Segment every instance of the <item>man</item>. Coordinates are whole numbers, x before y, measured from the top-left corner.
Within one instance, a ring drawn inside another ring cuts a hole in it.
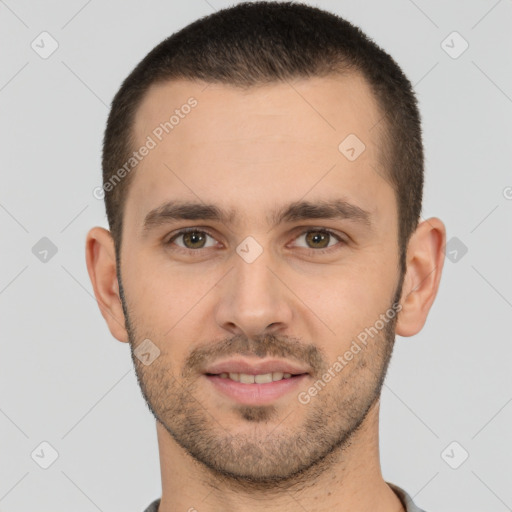
[[[154,48],[123,83],[112,104],[104,139],[103,187],[110,230],[95,227],[88,232],[86,248],[87,267],[102,314],[114,338],[129,343],[139,385],[157,424],[163,494],[146,511],[324,511],[419,512],[406,490],[384,480],[380,469],[378,436],[379,398],[396,335],[412,336],[421,330],[437,292],[443,264],[445,227],[437,217],[420,222],[423,180],[423,153],[419,113],[411,85],[394,61],[354,26],[330,13],[302,4],[261,2],[240,4],[192,23]]]

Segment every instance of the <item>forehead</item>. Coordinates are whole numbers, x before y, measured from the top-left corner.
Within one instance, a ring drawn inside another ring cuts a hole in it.
[[[178,196],[233,207],[236,200],[248,211],[267,202],[274,204],[281,198],[295,200],[307,193],[313,201],[316,195],[339,189],[341,196],[345,190],[369,203],[379,189],[387,186],[379,156],[379,121],[382,115],[368,84],[359,74],[352,73],[345,76],[317,77],[242,89],[230,85],[179,80],[155,84],[147,92],[137,112],[133,129],[134,150],[151,141],[152,148],[137,165],[127,198],[127,212],[131,205],[138,210],[139,217],[159,204]]]
[[[216,83],[194,82],[186,80],[169,81],[155,84],[148,89],[137,111],[133,132],[136,140],[142,141],[144,137],[166,122],[172,121],[172,138],[177,142],[190,144],[222,142],[246,135],[270,135],[277,143],[280,138],[301,140],[307,137],[314,143],[322,143],[327,149],[349,130],[371,143],[378,130],[372,130],[382,117],[379,106],[366,80],[358,72],[344,75],[311,78],[285,82],[278,82],[245,88]],[[187,105],[192,101],[197,104],[192,109]],[[309,124],[295,123],[291,121],[301,121]],[[207,132],[208,139],[203,138]]]

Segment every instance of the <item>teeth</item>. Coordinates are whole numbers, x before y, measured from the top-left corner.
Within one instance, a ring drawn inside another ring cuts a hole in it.
[[[240,383],[248,384],[255,383],[255,377],[256,376],[247,374],[241,373],[239,374],[240,380],[239,378]]]
[[[273,377],[272,373],[268,373],[266,374],[256,375],[254,378],[254,382],[257,383],[269,383],[273,381]]]
[[[277,372],[255,375],[246,374],[242,373],[227,373],[225,372],[218,375],[222,378],[229,378],[232,380],[246,384],[258,383],[259,384],[266,383],[270,383],[274,381],[278,381],[284,379],[288,379],[292,377],[290,373]]]

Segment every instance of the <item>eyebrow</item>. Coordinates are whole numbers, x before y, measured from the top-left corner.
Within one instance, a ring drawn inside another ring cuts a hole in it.
[[[273,227],[285,222],[295,222],[304,220],[315,219],[349,220],[363,224],[370,228],[372,227],[371,214],[360,207],[342,199],[333,200],[305,201],[296,201],[272,211],[267,217],[268,224]],[[147,234],[155,228],[177,220],[202,220],[217,221],[224,224],[232,224],[237,217],[236,211],[230,210],[223,210],[215,205],[195,202],[175,201],[169,201],[149,211],[143,221],[143,234]]]

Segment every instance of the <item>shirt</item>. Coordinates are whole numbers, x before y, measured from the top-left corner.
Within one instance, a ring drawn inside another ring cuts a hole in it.
[[[426,512],[421,509],[415,505],[410,496],[407,492],[398,486],[392,483],[386,482],[392,489],[398,497],[402,503],[406,511],[407,512]],[[144,512],[158,512],[158,507],[160,503],[160,497],[154,501],[146,508]]]

